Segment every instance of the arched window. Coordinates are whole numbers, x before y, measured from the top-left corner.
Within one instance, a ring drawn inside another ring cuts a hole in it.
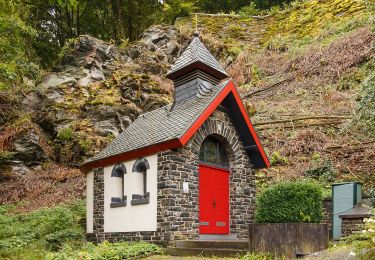
[[[147,159],[142,157],[137,159],[133,166],[133,173],[138,174],[142,174],[143,176],[142,181],[143,179],[143,194],[132,194],[131,206],[132,205],[148,204],[150,199],[150,194],[147,190],[147,171],[150,167],[148,162]]]
[[[228,159],[225,151],[225,147],[214,137],[212,136],[208,136],[204,141],[200,149],[199,158],[200,162],[206,164],[227,168],[228,166]]]
[[[124,175],[127,173],[125,165],[121,163],[114,166],[112,170],[111,177],[120,178],[121,178],[121,193],[119,197],[112,197],[110,206],[111,208],[118,207],[122,207],[127,205],[127,198],[124,194]]]

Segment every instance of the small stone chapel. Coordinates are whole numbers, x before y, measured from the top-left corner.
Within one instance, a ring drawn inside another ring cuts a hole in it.
[[[174,81],[174,99],[173,104],[142,114],[102,151],[84,163],[80,169],[87,175],[87,236],[92,242],[130,240],[141,240],[172,244],[177,240],[244,239],[248,237],[248,224],[253,223],[255,207],[255,169],[270,167],[270,163],[258,138],[233,81],[228,79],[228,75],[195,34],[190,44],[172,67],[166,77]]]

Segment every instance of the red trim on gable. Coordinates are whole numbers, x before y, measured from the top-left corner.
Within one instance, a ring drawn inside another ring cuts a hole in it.
[[[80,168],[81,172],[86,173],[95,168],[102,167],[115,164],[119,162],[135,159],[139,157],[154,154],[158,152],[172,149],[182,147],[182,144],[179,139],[175,139],[156,144],[150,146],[135,150],[120,154],[103,159],[96,161],[90,162],[81,166]]]
[[[80,167],[82,172],[86,173],[94,168],[107,166],[118,163],[120,161],[130,160],[142,156],[150,155],[158,152],[181,147],[185,145],[198,130],[208,118],[224,100],[228,94],[232,93],[240,110],[243,117],[260,153],[267,168],[270,167],[270,163],[263,148],[247,113],[240,96],[232,80],[231,79],[219,94],[203,112],[198,118],[183,135],[180,139],[175,139],[171,140],[128,152],[85,164]]]
[[[208,118],[216,109],[220,105],[230,92],[232,92],[238,106],[251,134],[253,137],[266,166],[268,168],[270,167],[270,163],[268,157],[267,157],[253,126],[243,104],[240,96],[232,80],[231,79],[222,91],[206,109],[201,115],[191,126],[188,130],[180,139],[181,142],[184,146],[190,139],[198,130],[202,125]]]
[[[230,81],[219,94],[204,111],[200,116],[189,128],[183,135],[180,139],[181,143],[185,145],[207,119],[216,109],[222,102],[227,95],[231,92],[233,86],[234,86],[232,81]]]

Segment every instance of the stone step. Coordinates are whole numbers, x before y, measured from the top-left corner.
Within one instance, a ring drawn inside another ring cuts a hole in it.
[[[191,248],[212,249],[225,249],[244,250],[248,250],[249,246],[249,244],[248,240],[179,240],[181,241],[176,241],[176,248]]]
[[[215,248],[179,248],[175,247],[177,248],[169,248],[165,251],[167,255],[176,256],[194,256],[211,257],[215,256],[216,257],[237,257],[245,255],[248,251],[248,250],[229,249]]]

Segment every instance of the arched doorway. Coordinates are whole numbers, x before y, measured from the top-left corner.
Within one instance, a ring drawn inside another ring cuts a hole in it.
[[[223,145],[214,136],[209,136],[204,140],[200,149],[199,160],[199,202],[200,234],[229,234],[229,179],[228,158]]]

